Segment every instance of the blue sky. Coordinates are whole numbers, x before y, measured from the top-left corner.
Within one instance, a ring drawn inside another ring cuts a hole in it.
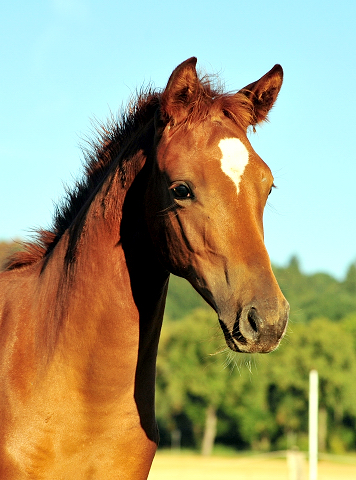
[[[50,225],[54,203],[62,197],[63,183],[71,184],[81,171],[80,140],[90,133],[90,117],[105,120],[110,111],[116,112],[142,84],[152,83],[159,88],[164,87],[171,72],[179,63],[193,55],[198,57],[198,65],[203,71],[220,74],[228,90],[236,90],[259,78],[276,63],[281,63],[285,72],[285,81],[277,103],[270,116],[270,121],[250,136],[251,144],[273,171],[278,189],[274,190],[265,213],[266,242],[272,261],[284,266],[293,254],[297,255],[305,272],[325,271],[341,279],[352,261],[356,261],[356,161],[355,157],[356,65],[356,1],[257,1],[250,3],[235,1],[169,1],[52,0],[40,1],[17,0],[0,4],[1,29],[0,142],[1,182],[0,197],[0,239],[25,237],[31,229]]]

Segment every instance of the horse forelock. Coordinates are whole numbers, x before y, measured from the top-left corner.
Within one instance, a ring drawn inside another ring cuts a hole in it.
[[[234,121],[241,128],[246,131],[253,122],[254,118],[254,109],[252,101],[244,93],[226,92],[218,77],[214,75],[204,75],[199,81],[195,94],[194,99],[191,104],[187,116],[180,126],[184,126],[188,128],[193,128],[198,123],[203,121],[211,114],[221,112],[227,117]]]

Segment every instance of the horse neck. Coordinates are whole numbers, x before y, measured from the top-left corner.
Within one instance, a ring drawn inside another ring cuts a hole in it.
[[[152,166],[145,151],[147,147],[138,150],[129,162],[128,173],[124,186],[115,168],[106,179],[85,213],[74,222],[53,251],[44,271],[50,282],[57,276],[59,295],[56,317],[43,337],[49,339],[53,351],[58,351],[57,345],[67,353],[73,352],[74,361],[81,363],[90,357],[97,367],[98,376],[105,377],[100,370],[110,363],[110,371],[120,371],[121,378],[135,378],[135,394],[137,404],[142,403],[142,409],[153,407],[155,364],[169,274],[160,266],[147,231],[144,208],[144,194]],[[107,378],[112,386],[116,379]],[[66,272],[64,278],[57,273]]]

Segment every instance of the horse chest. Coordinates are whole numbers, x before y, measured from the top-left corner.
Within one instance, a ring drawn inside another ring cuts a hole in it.
[[[133,404],[129,401],[119,407],[89,409],[71,398],[71,402],[58,400],[56,407],[51,401],[35,408],[28,408],[19,418],[8,438],[5,450],[7,459],[11,466],[7,480],[28,479],[89,480],[112,478],[143,480],[149,475],[147,465],[151,464],[156,447],[155,443],[148,439],[141,427]]]

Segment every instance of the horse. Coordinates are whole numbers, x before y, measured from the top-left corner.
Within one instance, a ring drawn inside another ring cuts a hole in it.
[[[119,118],[110,118],[85,149],[85,172],[55,211],[52,227],[28,241],[23,251],[12,256],[0,276],[0,480],[38,479],[67,480],[119,479],[146,480],[159,442],[154,407],[156,357],[170,273],[186,278],[215,311],[228,347],[237,352],[269,352],[277,347],[286,330],[289,307],[275,279],[264,243],[263,210],[274,183],[270,169],[254,151],[247,137],[248,130],[265,121],[278,95],[283,79],[283,70],[278,64],[261,78],[235,93],[224,92],[210,77],[197,75],[197,58],[191,57],[173,71],[164,90],[142,89]]]

